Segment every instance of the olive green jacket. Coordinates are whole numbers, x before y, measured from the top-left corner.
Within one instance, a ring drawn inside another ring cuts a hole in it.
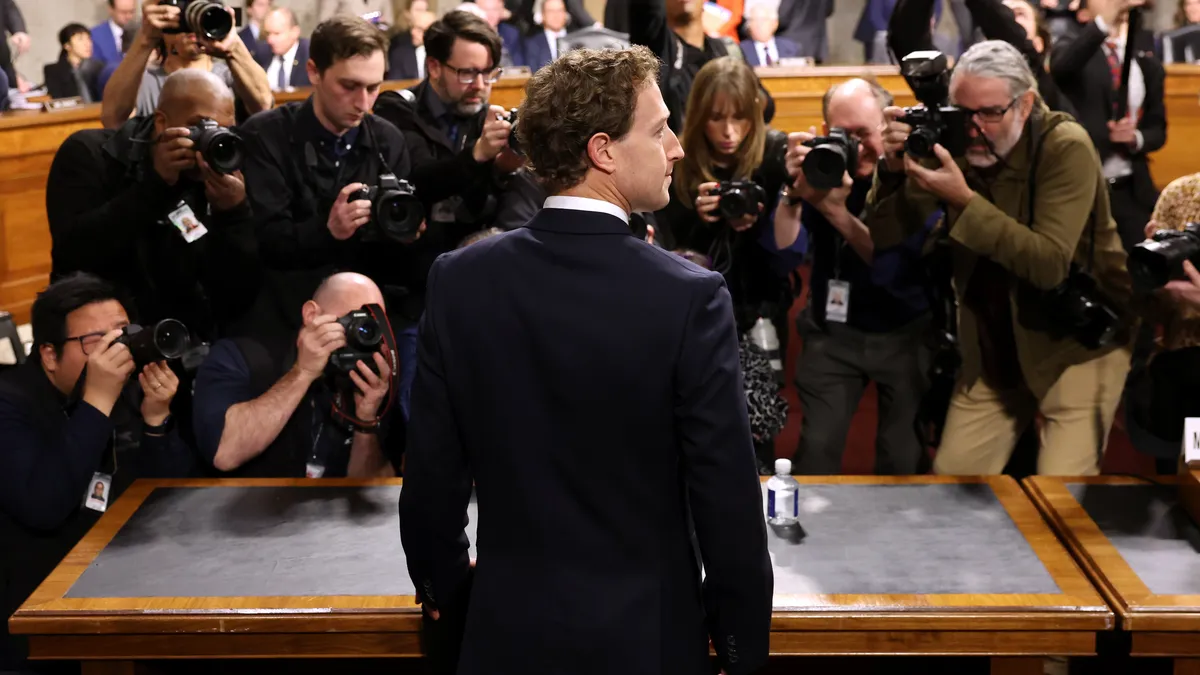
[[[962,301],[978,258],[989,258],[1011,274],[1010,299],[1017,356],[1027,387],[1041,399],[1067,367],[1101,356],[1117,347],[1091,351],[1072,338],[1056,339],[1045,330],[1052,318],[1040,291],[1055,288],[1067,278],[1072,261],[1085,268],[1089,258],[1089,228],[1094,227],[1094,255],[1091,270],[1102,291],[1122,310],[1128,309],[1132,283],[1126,268],[1126,256],[1111,215],[1107,186],[1096,151],[1086,131],[1068,114],[1051,112],[1040,102],[1022,137],[991,181],[985,182],[963,159],[957,160],[976,196],[960,212],[952,207],[937,227],[947,226],[953,260],[953,283],[959,306],[959,335],[963,364],[959,385],[970,386],[983,374],[975,314]],[[938,199],[901,175],[881,170],[869,195],[864,219],[877,249],[889,248],[922,229],[940,210]],[[1033,223],[1028,225],[1030,171],[1039,137],[1042,143],[1035,180]]]

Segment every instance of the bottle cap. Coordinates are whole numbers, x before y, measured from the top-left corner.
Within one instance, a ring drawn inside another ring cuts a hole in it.
[[[774,467],[776,475],[791,475],[792,465],[791,460],[785,458],[775,459]]]

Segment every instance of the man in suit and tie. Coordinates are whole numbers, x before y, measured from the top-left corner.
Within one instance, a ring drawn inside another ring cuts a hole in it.
[[[1128,35],[1130,9],[1141,5],[1143,0],[1089,0],[1089,7],[1096,17],[1073,34],[1061,36],[1054,46],[1050,61],[1053,78],[1078,112],[1078,119],[1088,132],[1099,153],[1110,189],[1111,208],[1123,244],[1127,251],[1144,240],[1144,229],[1152,214],[1158,196],[1146,155],[1160,149],[1166,141],[1166,120],[1164,102],[1165,69],[1152,52],[1153,38],[1147,30],[1135,35]],[[1115,120],[1125,49],[1136,49],[1130,64],[1125,114]]]
[[[407,562],[431,631],[462,631],[457,674],[698,675],[711,673],[709,640],[728,675],[752,673],[767,661],[773,582],[730,297],[721,277],[630,235],[629,213],[665,207],[674,164],[684,156],[657,84],[661,64],[650,49],[635,47],[624,50],[573,50],[539,71],[528,83],[517,132],[549,196],[542,211],[523,228],[482,241],[438,259],[429,274],[427,308],[421,322],[399,525]],[[477,563],[472,570],[463,522],[474,485],[479,510]]]
[[[778,64],[780,59],[798,57],[800,52],[799,46],[787,38],[774,36],[779,24],[777,6],[761,0],[748,6],[746,10],[747,24],[750,39],[744,40],[740,43],[746,62],[753,66],[769,66]]]
[[[251,53],[256,55],[256,60],[269,59],[271,55],[269,46],[266,41],[263,25],[267,16],[272,9],[271,0],[247,0],[244,12],[246,19],[246,25],[240,30],[238,34],[242,41]]]
[[[125,30],[133,20],[136,12],[136,0],[108,0],[109,20],[90,28],[90,33],[93,46],[93,54],[92,58],[104,64],[117,64],[122,60],[123,56],[122,44]]]
[[[525,39],[524,48],[525,62],[532,71],[536,71],[557,58],[558,54],[558,40],[566,36],[567,32],[566,28],[569,18],[564,0],[543,0],[541,4],[541,17],[542,21],[537,32]]]
[[[307,72],[306,64],[309,58],[309,40],[300,36],[300,29],[294,13],[290,8],[280,7],[271,11],[264,20],[262,32],[270,49],[263,55],[256,55],[256,59],[265,70],[272,91],[281,91],[291,88],[309,86],[310,82]]]

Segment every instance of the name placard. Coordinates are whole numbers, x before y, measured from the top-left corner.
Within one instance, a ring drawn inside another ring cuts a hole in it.
[[[1185,462],[1190,468],[1200,469],[1200,418],[1186,418],[1183,441],[1183,454]]]
[[[46,111],[55,111],[79,107],[83,105],[83,101],[81,97],[71,97],[51,100],[43,103],[43,109]]]

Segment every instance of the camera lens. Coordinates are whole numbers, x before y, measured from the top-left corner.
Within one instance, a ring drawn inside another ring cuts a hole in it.
[[[379,344],[382,336],[379,325],[373,318],[363,317],[354,320],[347,329],[348,343],[359,349],[371,349]]]
[[[206,161],[212,168],[220,173],[229,174],[240,169],[243,155],[241,139],[232,133],[226,131],[222,133],[215,134],[203,152]]]
[[[223,6],[217,3],[194,0],[186,9],[186,18],[192,32],[213,40],[223,40],[233,30],[233,18]]]
[[[907,153],[915,157],[922,158],[926,158],[934,156],[933,147],[937,144],[938,138],[938,131],[927,127],[922,127],[914,130],[907,139],[905,145],[905,149]]]
[[[747,207],[748,200],[745,194],[739,189],[734,189],[721,194],[718,206],[718,210],[725,219],[734,219],[750,213]]]
[[[166,319],[159,322],[153,329],[153,344],[162,359],[172,359],[180,357],[188,347],[189,335],[185,326],[179,321],[172,319]]]
[[[847,169],[847,159],[845,149],[840,146],[832,144],[823,144],[812,149],[805,158],[802,166],[807,182],[813,187],[820,189],[832,189],[841,186],[843,177]]]
[[[406,243],[415,240],[420,223],[424,215],[423,208],[413,195],[399,191],[390,191],[380,196],[376,210],[377,221],[379,226],[388,238]]]

